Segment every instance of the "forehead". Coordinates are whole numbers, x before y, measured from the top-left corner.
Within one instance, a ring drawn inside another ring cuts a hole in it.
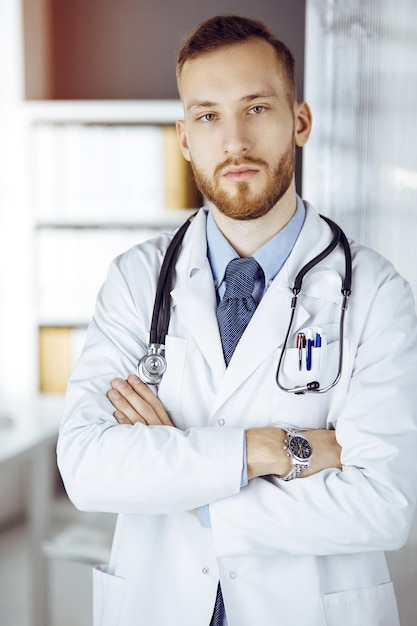
[[[285,95],[286,83],[285,73],[272,45],[260,38],[254,38],[248,41],[236,43],[201,55],[194,59],[187,60],[184,65],[180,74],[178,83],[181,97],[186,107],[189,100],[194,98],[219,102],[229,98],[241,99],[246,93],[264,92],[268,91],[279,97]]]

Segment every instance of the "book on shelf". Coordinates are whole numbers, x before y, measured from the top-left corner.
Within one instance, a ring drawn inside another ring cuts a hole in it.
[[[38,331],[39,385],[39,391],[42,393],[65,393],[68,381],[72,370],[81,352],[85,339],[86,329],[68,326],[41,326]]]
[[[196,190],[189,163],[185,160],[178,146],[175,127],[171,125],[58,123],[37,122],[32,125],[31,143],[33,168],[30,173],[37,221],[41,223],[91,222],[104,223],[131,223],[144,220],[169,208],[181,209],[196,208],[200,205],[200,197]]]
[[[173,125],[168,125],[163,128],[164,145],[165,197],[165,205],[167,209],[198,208],[201,204],[201,197],[195,185],[190,164],[183,156],[179,147],[176,130]]]
[[[66,229],[43,228],[37,232],[36,245],[37,269],[36,274],[36,307],[37,319],[48,324],[51,320],[56,324],[65,326],[68,322],[80,324],[88,323],[94,311],[95,302],[98,292],[106,277],[111,261],[126,250],[154,236],[157,231],[146,229],[119,229],[115,230],[99,229]]]

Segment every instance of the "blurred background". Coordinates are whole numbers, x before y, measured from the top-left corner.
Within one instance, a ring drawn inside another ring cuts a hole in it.
[[[175,57],[181,41],[200,21],[215,14],[230,12],[263,19],[296,55],[298,95],[310,102],[314,117],[313,136],[298,158],[297,187],[302,196],[342,225],[349,235],[389,257],[417,292],[417,124],[417,3],[413,0],[213,0],[205,4],[189,0],[70,0],[0,0],[0,571],[0,625],[5,626],[86,626],[91,624],[91,564],[107,560],[114,521],[112,516],[77,513],[65,497],[55,465],[55,445],[66,381],[81,347],[97,293],[112,257],[158,231],[177,226],[201,202],[175,141],[174,122],[181,114],[175,83]],[[417,531],[415,527],[406,548],[388,556],[400,606],[401,626],[415,626],[417,615]]]

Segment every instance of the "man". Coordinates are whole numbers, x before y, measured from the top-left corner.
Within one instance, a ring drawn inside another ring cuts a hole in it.
[[[275,372],[286,334],[295,275],[330,243],[332,231],[311,206],[295,195],[295,147],[307,143],[311,128],[311,111],[306,103],[297,103],[291,51],[273,37],[262,23],[234,16],[216,17],[201,24],[180,49],[177,68],[179,94],[184,105],[184,120],[178,122],[178,137],[185,158],[191,161],[197,183],[211,207],[200,210],[185,235],[175,269],[169,328],[165,339],[166,372],[155,390],[133,376],[138,358],[146,353],[157,280],[171,235],[163,235],[116,258],[98,300],[84,351],[71,379],[58,445],[59,464],[71,500],[81,509],[119,513],[110,565],[95,568],[95,625],[387,626],[398,624],[396,602],[383,551],[397,549],[406,542],[416,502],[417,329],[411,290],[385,259],[353,242],[353,289],[347,313],[341,380],[326,393],[300,395],[277,388]],[[341,276],[344,274],[344,252],[338,247],[306,276],[280,374],[282,387],[301,386],[315,374],[323,386],[329,385],[338,374]],[[295,344],[313,331],[324,343],[304,359],[312,344]],[[241,294],[229,293],[237,270],[242,284],[251,283],[243,302]]]

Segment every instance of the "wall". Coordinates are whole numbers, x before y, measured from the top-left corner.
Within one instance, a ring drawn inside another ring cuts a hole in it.
[[[39,3],[32,0],[25,0],[25,4],[31,7],[31,20],[26,22],[26,33],[27,47],[35,47],[26,54],[27,60],[39,58],[39,39],[33,34],[34,26],[47,30],[44,19],[40,24],[36,17],[36,11],[44,10],[45,2],[49,1],[52,26],[49,55],[44,51],[46,57],[52,64],[51,73],[52,77],[51,96],[58,99],[114,99],[177,98],[175,79],[175,57],[181,40],[202,20],[217,14],[234,13],[262,19],[292,48],[297,60],[299,89],[302,94],[304,63],[304,32],[305,0],[294,0],[290,3],[284,0],[258,0],[255,4],[250,0],[213,0],[203,3],[192,0],[178,0],[174,3],[170,0],[88,0],[43,0]],[[41,97],[39,86],[34,81],[27,80],[27,98]]]

